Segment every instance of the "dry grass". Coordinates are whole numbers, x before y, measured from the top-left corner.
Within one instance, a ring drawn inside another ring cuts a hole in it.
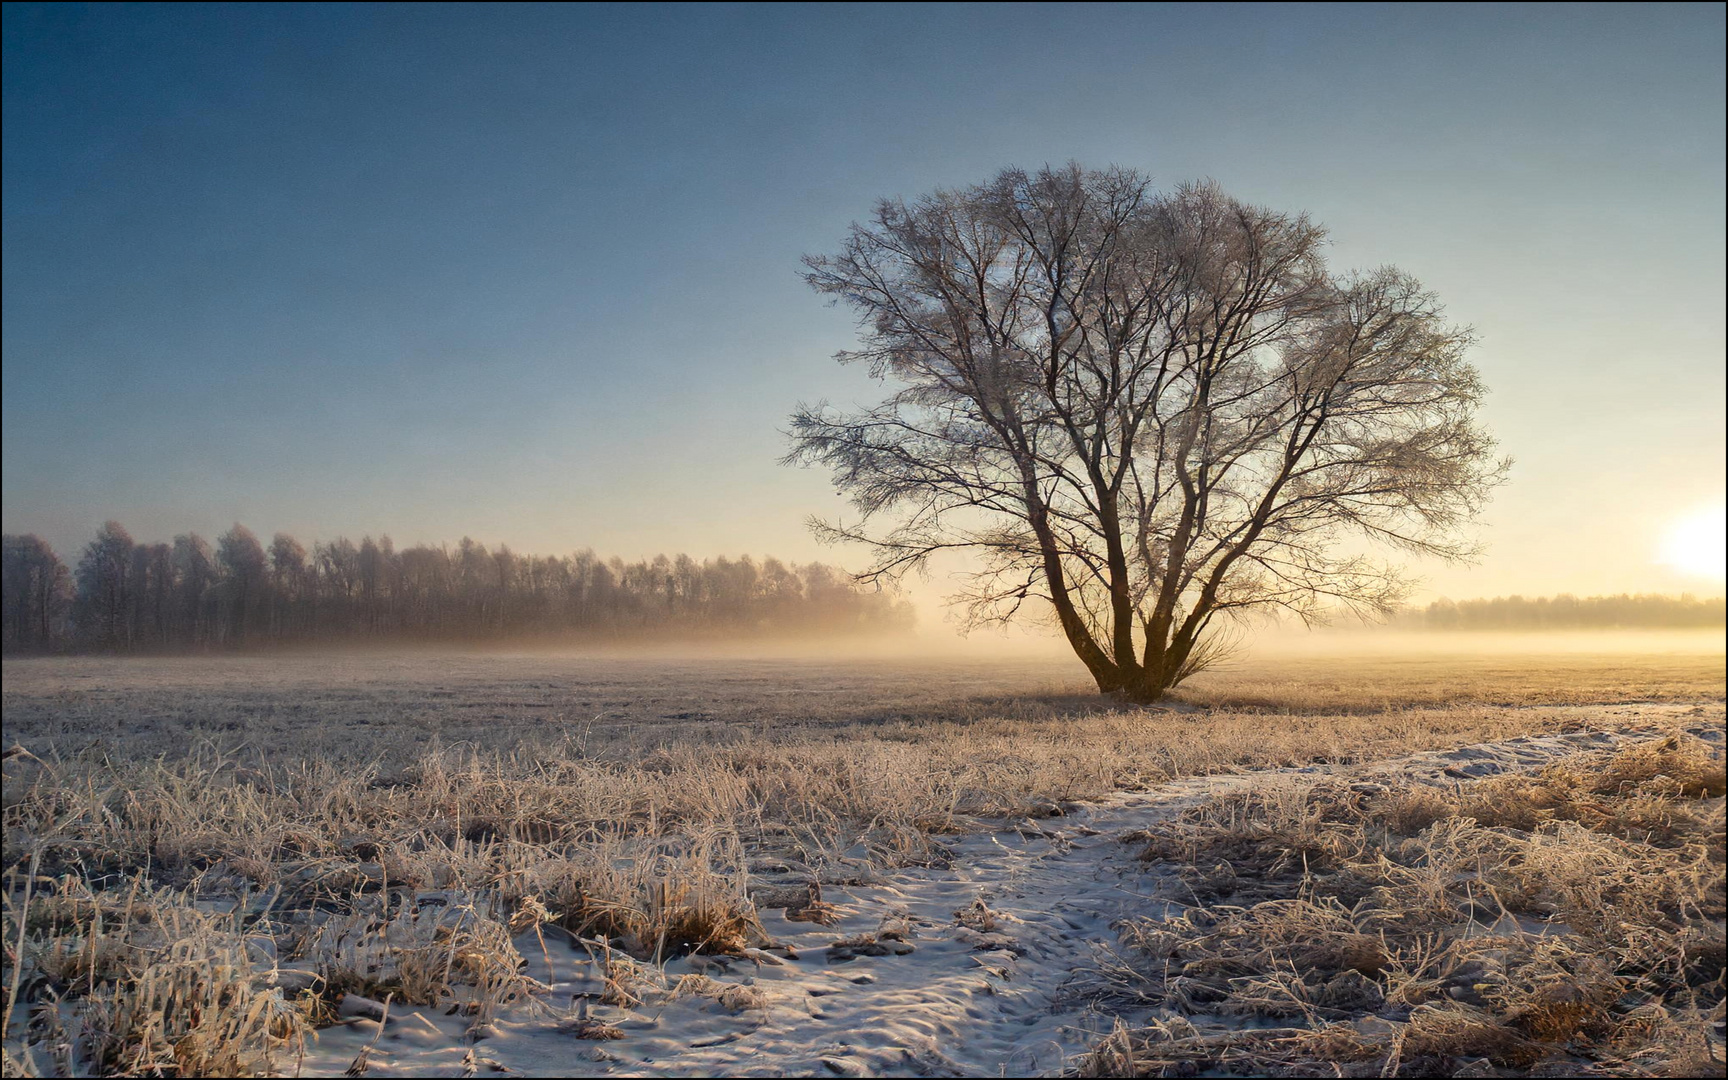
[[[1404,709],[1365,689],[1348,715],[1283,715],[1199,708],[1125,709],[1064,687],[1047,671],[974,666],[602,663],[580,679],[572,662],[524,658],[262,660],[7,662],[4,686],[8,744],[27,748],[5,761],[3,860],[7,1074],[249,1075],[290,1067],[303,1037],[356,1002],[453,1005],[482,1033],[502,1007],[533,999],[538,987],[519,973],[521,935],[567,935],[601,960],[611,1001],[705,993],[702,983],[668,978],[662,961],[684,954],[767,955],[757,906],[784,901],[790,917],[825,920],[821,883],[865,880],[895,866],[944,862],[943,838],[990,818],[1039,816],[1052,804],[1187,776],[1332,762],[1363,762],[1420,750],[1564,729],[1578,720],[1564,709],[1518,710],[1469,705]],[[1635,769],[1616,781],[1638,789],[1589,797],[1614,802],[1618,831],[1589,832],[1603,843],[1646,844],[1639,827],[1677,842],[1694,824],[1675,810],[1696,781],[1666,763],[1667,788]],[[1577,799],[1575,816],[1549,815],[1588,832],[1593,822]],[[1254,990],[1269,999],[1296,988],[1287,981]],[[1616,888],[1600,874],[1569,889]],[[1290,847],[1279,873],[1298,866],[1303,848]]]
[[[1721,746],[1680,732],[1615,753],[1575,754],[1531,776],[1502,776],[1448,789],[1330,781],[1291,783],[1215,798],[1151,832],[1142,857],[1171,865],[1174,893],[1194,902],[1174,917],[1138,920],[1124,927],[1125,951],[1099,970],[1102,995],[1210,1023],[1210,1030],[1183,1020],[1116,1032],[1077,1067],[1085,1075],[1574,1075],[1721,1076],[1720,1022],[1724,1011],[1724,770]],[[1217,1018],[1234,1016],[1295,1026],[1278,1031],[1219,1031]]]
[[[28,878],[17,898],[6,896],[6,1003],[28,1007],[27,1034],[7,1047],[7,1075],[71,1075],[74,1068],[97,1075],[254,1075],[300,1055],[318,1005],[272,987],[253,933],[236,914],[207,912],[185,893],[134,886],[117,896],[97,896],[82,879],[70,874],[57,879]],[[24,1018],[16,1007],[5,1017],[8,1029]]]
[[[1598,645],[1582,634],[1563,638],[1570,651],[1525,651],[1542,645],[1540,636],[1518,640],[1499,635],[1475,651],[1436,652],[1434,634],[1391,639],[1405,651],[1343,656],[1314,650],[1290,654],[1258,655],[1218,671],[1202,673],[1182,685],[1178,699],[1212,708],[1307,713],[1358,713],[1473,704],[1504,707],[1621,702],[1723,701],[1725,671],[1721,633],[1665,637],[1672,651],[1638,653],[1613,649],[1610,644],[1625,638],[1605,639]],[[1469,636],[1452,648],[1469,649]]]

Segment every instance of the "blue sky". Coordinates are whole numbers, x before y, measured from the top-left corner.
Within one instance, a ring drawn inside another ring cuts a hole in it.
[[[838,506],[823,474],[777,467],[786,415],[800,399],[869,400],[870,381],[828,359],[852,341],[852,322],[801,283],[799,256],[829,249],[876,198],[980,181],[1004,165],[1121,163],[1167,184],[1212,176],[1234,195],[1325,221],[1339,267],[1394,263],[1424,279],[1483,340],[1476,358],[1493,393],[1485,417],[1519,464],[1488,518],[1489,557],[1475,570],[1430,568],[1432,589],[1453,595],[1700,587],[1655,564],[1661,533],[1680,514],[1721,502],[1724,483],[1724,30],[1722,6],[716,6],[7,6],[4,17],[4,529],[41,532],[70,559],[103,518],[118,517],[142,539],[244,523],[309,539],[388,532],[401,544],[472,536],[530,551],[757,553],[847,561],[809,538],[802,519]]]

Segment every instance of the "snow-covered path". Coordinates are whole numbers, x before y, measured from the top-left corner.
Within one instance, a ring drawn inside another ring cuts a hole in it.
[[[1587,717],[1595,731],[1521,739],[1344,768],[1318,767],[1186,780],[1068,808],[1062,815],[951,839],[947,866],[900,870],[869,884],[824,886],[823,899],[838,910],[835,925],[788,921],[778,908],[761,912],[767,930],[798,955],[783,961],[678,959],[665,965],[667,977],[699,972],[721,984],[751,986],[750,1004],[738,1011],[708,994],[693,994],[628,1010],[596,1005],[593,1015],[620,1028],[623,1038],[589,1042],[559,1029],[557,1018],[525,1007],[499,1019],[491,1036],[471,1044],[461,1037],[466,1021],[433,1008],[395,1010],[368,1058],[368,1075],[673,1075],[1003,1076],[1049,1074],[1095,1043],[1113,1022],[1065,990],[1117,936],[1111,925],[1127,916],[1157,913],[1161,869],[1136,860],[1137,847],[1120,839],[1210,795],[1295,775],[1337,773],[1446,783],[1540,764],[1579,750],[1601,748],[1652,733],[1644,725],[1683,717],[1692,728],[1720,740],[1722,707],[1641,705],[1567,710]],[[549,933],[550,967],[532,933],[517,941],[534,977],[554,987],[548,1004],[564,1015],[573,997],[599,990],[589,955]],[[376,1033],[375,1024],[325,1030],[303,1065],[306,1075],[340,1074]],[[840,938],[874,933],[885,926],[903,929],[904,942],[883,940],[884,955],[847,955],[829,948]]]

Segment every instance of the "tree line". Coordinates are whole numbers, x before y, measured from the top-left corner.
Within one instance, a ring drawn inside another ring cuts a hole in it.
[[[3,632],[6,651],[190,651],[332,641],[472,641],[565,636],[612,639],[720,634],[769,636],[904,631],[912,624],[912,607],[892,593],[860,587],[844,572],[823,564],[790,565],[775,559],[665,557],[628,563],[584,550],[570,556],[519,555],[503,544],[491,549],[466,537],[459,544],[396,549],[388,537],[314,543],[310,551],[294,537],[278,532],[267,546],[239,523],[211,544],[195,532],[176,536],[171,543],[137,543],[120,523],[109,520],[85,548],[72,571],[36,534],[3,537]]]
[[[1470,630],[1679,629],[1722,627],[1725,623],[1725,599],[1720,597],[1700,599],[1688,594],[1679,596],[1626,594],[1586,597],[1563,594],[1552,597],[1513,596],[1459,601],[1443,599],[1432,602],[1426,608],[1401,613],[1398,621],[1404,625],[1436,630]]]

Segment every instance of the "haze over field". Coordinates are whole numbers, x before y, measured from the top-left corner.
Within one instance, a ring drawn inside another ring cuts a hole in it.
[[[588,548],[634,561],[673,551],[859,564],[858,552],[817,546],[803,519],[838,506],[824,471],[776,468],[788,415],[799,401],[868,402],[880,393],[864,372],[827,359],[856,341],[851,315],[826,306],[797,279],[800,255],[825,251],[880,198],[973,183],[1006,164],[1114,163],[1144,170],[1161,189],[1206,176],[1248,202],[1311,214],[1330,229],[1330,264],[1369,268],[1391,261],[1418,276],[1481,341],[1470,353],[1489,391],[1480,416],[1516,464],[1473,533],[1486,547],[1479,566],[1419,564],[1428,597],[1722,591],[1723,410],[1723,11],[1713,6],[1494,7],[1462,20],[1437,7],[1003,8],[981,22],[970,8],[806,8],[527,8],[503,20],[477,7],[99,8],[8,5],[5,16],[4,530],[41,533],[68,562],[107,517],[154,541],[191,528],[215,538],[235,521],[312,540],[389,534],[401,546],[474,538],[545,554]],[[957,560],[910,584],[929,628]],[[1018,77],[1030,57],[1056,80]]]

